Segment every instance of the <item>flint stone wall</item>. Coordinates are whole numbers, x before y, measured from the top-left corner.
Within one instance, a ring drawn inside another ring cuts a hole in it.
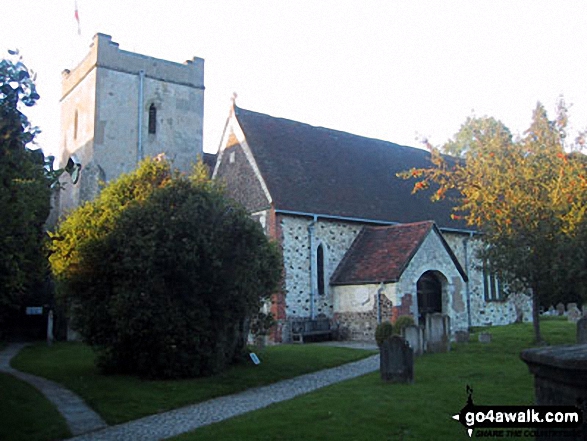
[[[315,315],[323,314],[327,317],[332,318],[334,314],[334,302],[332,289],[329,285],[330,278],[343,257],[362,228],[362,224],[319,220],[314,227],[315,240],[311,252],[308,228],[313,220],[306,217],[283,216],[281,220],[282,242],[285,274],[284,278],[285,286],[286,310],[287,316],[299,318],[310,317],[311,311],[310,301],[311,283],[311,256],[315,256],[316,250],[319,244],[323,244],[325,266],[324,270],[325,288],[325,295],[315,295],[314,304]]]
[[[524,322],[532,322],[532,304],[531,297],[523,293],[512,294],[504,301],[485,301],[484,294],[484,279],[481,262],[476,258],[477,251],[482,244],[478,238],[470,240],[468,235],[446,232],[443,236],[452,249],[457,258],[468,274],[471,316],[471,326],[505,325],[515,322],[520,315]],[[465,268],[465,264],[468,260],[469,268]],[[465,248],[466,250],[467,259],[465,259]]]

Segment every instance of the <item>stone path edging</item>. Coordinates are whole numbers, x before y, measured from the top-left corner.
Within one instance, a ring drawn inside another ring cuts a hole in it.
[[[69,390],[54,382],[34,375],[18,371],[10,366],[10,361],[26,344],[18,343],[14,343],[9,345],[0,352],[0,372],[7,373],[32,385],[45,395],[46,398],[54,404],[65,419],[70,430],[73,435],[78,435],[107,427],[107,425],[99,415],[93,410],[78,396]]]
[[[333,368],[312,373],[231,395],[221,397],[167,412],[150,416],[72,438],[71,441],[125,441],[131,439],[146,441],[158,441],[182,434],[223,420],[266,407],[272,404],[291,399],[298,396],[332,384],[357,377],[379,369],[379,355],[374,355],[365,359]]]

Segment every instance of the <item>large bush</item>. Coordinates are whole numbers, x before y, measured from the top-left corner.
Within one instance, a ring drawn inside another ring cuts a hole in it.
[[[241,357],[245,348],[248,319],[259,311],[260,304],[276,289],[282,271],[278,251],[266,238],[260,226],[241,209],[231,204],[217,187],[208,181],[171,176],[168,165],[148,160],[134,173],[105,188],[98,199],[74,212],[61,226],[56,236],[52,265],[59,280],[59,293],[70,303],[74,325],[86,341],[98,351],[98,364],[107,372],[135,373],[143,376],[164,378],[206,375],[221,370]]]

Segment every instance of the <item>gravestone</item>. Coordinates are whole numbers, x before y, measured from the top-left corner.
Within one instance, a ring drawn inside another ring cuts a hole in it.
[[[560,303],[559,303],[556,305],[557,315],[561,316],[564,315],[565,311],[565,307],[564,304]]]
[[[587,317],[584,317],[577,321],[577,330],[576,334],[577,344],[587,344]]]
[[[480,343],[491,343],[492,337],[491,333],[487,332],[483,332],[479,333],[478,339]]]
[[[520,357],[527,365],[534,378],[535,404],[539,406],[575,406],[579,403],[585,403],[587,399],[587,345],[563,345],[528,349],[521,352]],[[566,440],[583,441],[587,439],[587,425],[584,420],[583,424],[572,431],[563,432],[552,430],[545,431],[544,435],[537,433],[535,440]]]
[[[576,303],[569,303],[567,306],[567,315],[568,321],[573,323],[577,323],[582,316],[582,314],[578,307]]]
[[[455,332],[455,341],[458,343],[467,343],[469,340],[469,336],[470,338],[469,332],[465,330],[460,330]]]
[[[54,326],[54,315],[53,310],[50,310],[48,314],[47,323],[47,341],[48,345],[52,345],[54,338],[54,332],[53,334]]]
[[[425,348],[426,352],[436,353],[441,352],[448,352],[450,349],[450,342],[449,338],[450,332],[450,318],[447,316],[440,313],[426,314],[425,341]]]
[[[403,336],[406,341],[413,350],[415,356],[421,355],[424,351],[424,339],[423,330],[421,326],[415,325],[411,325],[405,327],[402,331]]]
[[[380,374],[383,381],[398,383],[413,383],[413,370],[414,356],[413,351],[402,337],[395,335],[384,341],[380,349]]]
[[[552,316],[556,315],[557,313],[555,307],[552,305],[548,308],[547,315]]]

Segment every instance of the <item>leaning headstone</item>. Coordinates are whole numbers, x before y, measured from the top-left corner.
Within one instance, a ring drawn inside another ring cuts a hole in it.
[[[587,344],[587,317],[584,317],[577,321],[577,333],[576,331],[577,344]]]
[[[569,303],[567,306],[567,315],[568,321],[573,323],[577,323],[578,321],[582,316],[582,314],[578,307],[576,303]]]
[[[414,355],[419,356],[424,352],[424,341],[423,330],[421,326],[415,325],[410,325],[403,328],[402,333],[404,338],[409,345],[414,351]]]
[[[480,343],[491,343],[492,337],[491,333],[487,332],[480,332],[478,338]]]
[[[384,341],[380,349],[380,369],[381,379],[384,381],[398,383],[413,383],[413,370],[414,358],[413,351],[402,337],[395,335]]]
[[[448,352],[450,348],[450,343],[449,339],[450,331],[450,320],[448,316],[443,315],[440,313],[435,313],[431,314],[427,314],[426,317],[425,338],[426,340],[425,344],[427,352],[435,353],[440,352]]]
[[[560,303],[559,303],[556,305],[557,315],[561,316],[564,315],[565,311],[565,307],[564,304]]]

